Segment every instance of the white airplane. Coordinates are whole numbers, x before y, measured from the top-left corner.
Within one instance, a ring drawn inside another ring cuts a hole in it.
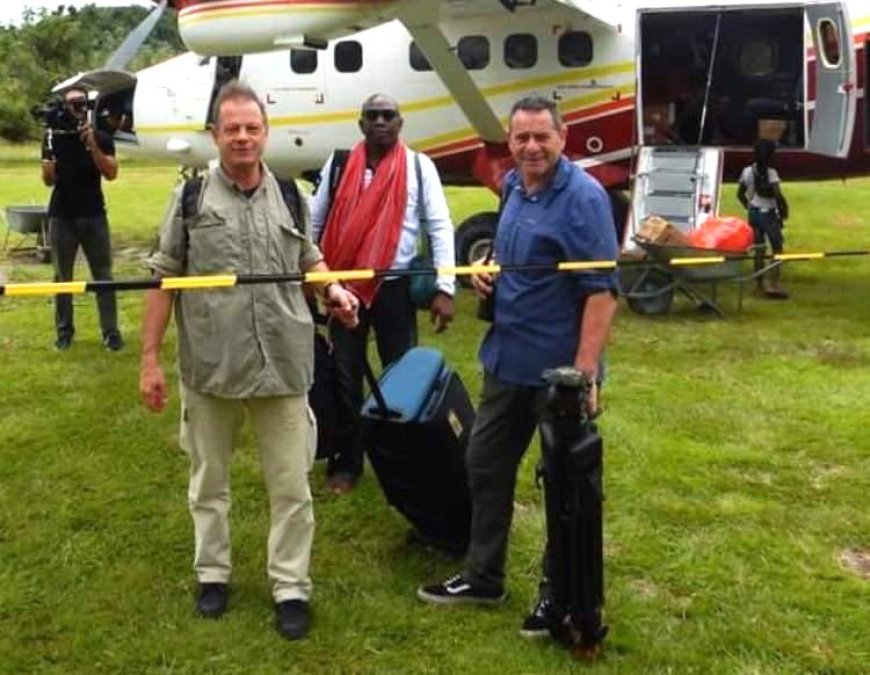
[[[722,0],[716,4],[638,1],[562,0],[164,0],[145,21],[153,25],[167,4],[177,10],[180,35],[192,51],[137,73],[126,72],[123,66],[151,29],[141,25],[104,69],[79,75],[57,86],[60,91],[75,83],[97,91],[96,111],[124,111],[125,123],[113,133],[119,146],[153,157],[172,158],[187,167],[204,167],[215,153],[208,131],[211,103],[220,85],[237,76],[253,86],[266,102],[272,129],[265,159],[277,172],[312,179],[332,149],[349,147],[360,138],[356,123],[360,101],[373,92],[388,92],[402,103],[405,142],[434,159],[446,184],[482,184],[495,188],[510,165],[503,126],[511,103],[526,94],[543,94],[557,100],[569,128],[567,154],[598,178],[609,190],[619,215],[628,208],[624,192],[638,166],[655,167],[655,151],[677,151],[692,168],[688,200],[674,208],[647,190],[648,204],[634,209],[635,223],[644,213],[669,208],[691,226],[700,213],[718,207],[718,186],[723,175],[734,178],[760,135],[778,140],[780,170],[788,180],[870,173],[870,105],[865,94],[870,62],[870,0]],[[495,213],[487,212],[470,217],[458,230],[458,258],[462,263],[477,257],[491,234]]]

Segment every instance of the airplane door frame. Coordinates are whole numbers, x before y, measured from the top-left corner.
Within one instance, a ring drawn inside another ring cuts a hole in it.
[[[204,128],[208,130],[214,121],[213,116],[213,111],[214,105],[221,88],[230,81],[239,79],[244,58],[241,54],[237,56],[219,56],[214,59],[214,63],[213,86],[211,95],[209,99]]]
[[[856,59],[852,38],[851,25],[844,2],[827,2],[818,4],[808,4],[804,10],[816,56],[816,88],[813,121],[809,131],[806,147],[808,152],[842,158],[848,155],[854,130],[857,98],[856,73]],[[830,45],[825,45],[825,35],[830,36],[831,26],[836,32],[836,54],[839,58],[834,62],[830,57]]]

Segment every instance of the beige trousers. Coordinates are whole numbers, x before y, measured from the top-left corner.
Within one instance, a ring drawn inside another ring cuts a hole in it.
[[[311,592],[309,565],[314,532],[314,516],[308,477],[315,455],[316,423],[305,396],[254,398],[241,400],[220,398],[196,392],[182,385],[181,445],[191,458],[188,502],[194,525],[195,541],[194,569],[199,583],[228,583],[231,573],[230,535],[228,516],[230,508],[230,463],[233,449],[246,409],[251,420],[270,503],[271,528],[268,539],[268,575],[272,585],[272,594],[276,602],[292,599],[308,600]]]

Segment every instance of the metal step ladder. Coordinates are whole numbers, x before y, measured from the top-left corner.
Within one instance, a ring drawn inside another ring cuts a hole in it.
[[[645,146],[640,148],[636,171],[633,180],[631,216],[626,241],[626,251],[634,247],[633,237],[648,217],[659,216],[683,231],[688,233],[710,215],[718,213],[719,194],[723,154],[721,148],[690,146]]]

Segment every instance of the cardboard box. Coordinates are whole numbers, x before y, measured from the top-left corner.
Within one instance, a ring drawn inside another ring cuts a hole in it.
[[[786,120],[766,119],[758,119],[758,139],[775,141],[779,141],[782,137],[787,128],[788,123]]]
[[[662,218],[657,216],[650,216],[645,221],[635,237],[640,240],[660,245],[675,246],[692,246],[688,236],[682,231]]]

